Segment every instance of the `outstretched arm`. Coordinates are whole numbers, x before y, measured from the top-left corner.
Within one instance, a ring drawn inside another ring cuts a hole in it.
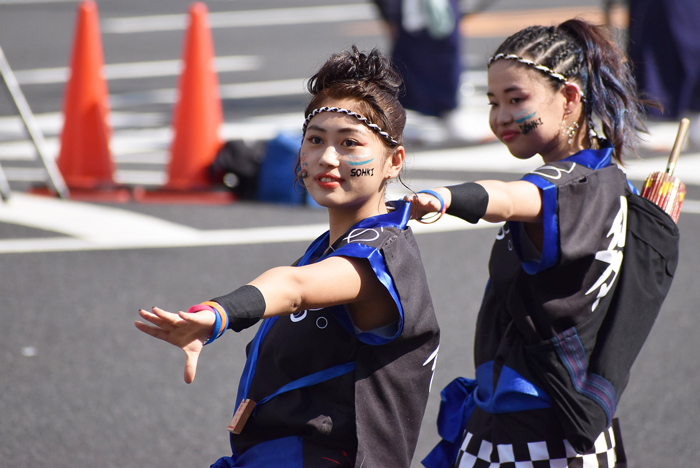
[[[471,183],[450,187],[441,187],[432,189],[443,198],[448,214],[465,213],[476,214],[476,220],[470,220],[469,216],[457,215],[474,223],[480,218],[490,222],[515,221],[534,223],[541,222],[542,201],[539,189],[532,183],[525,181],[504,182],[495,180],[483,180],[475,183]],[[412,198],[411,218],[418,219],[429,213],[438,212],[441,206],[440,201],[435,197],[427,193],[419,193]]]
[[[513,221],[536,223],[541,222],[542,204],[541,192],[538,187],[529,182],[520,180],[508,182],[493,180],[486,180],[477,182],[487,191],[489,198],[488,206],[483,219],[490,222]]]
[[[339,256],[329,258],[314,264],[298,267],[281,267],[270,269],[248,284],[258,289],[264,300],[260,314],[263,318],[291,314],[301,310],[344,304],[350,304],[350,312],[356,325],[363,331],[391,323],[399,318],[398,311],[388,291],[379,281],[366,260]],[[194,380],[199,355],[205,342],[214,331],[215,315],[211,310],[204,310],[194,313],[180,312],[176,315],[153,306],[152,312],[140,310],[139,315],[151,325],[137,321],[135,326],[143,332],[181,348],[186,353],[185,382],[190,383]],[[235,298],[236,290],[227,297]]]
[[[269,270],[249,283],[259,289],[265,298],[266,308],[264,317],[292,314],[299,311],[349,303],[353,320],[359,328],[365,330],[388,324],[398,319],[398,311],[389,293],[384,286],[380,283],[367,260],[349,257],[335,256],[316,263],[299,267],[280,267]]]

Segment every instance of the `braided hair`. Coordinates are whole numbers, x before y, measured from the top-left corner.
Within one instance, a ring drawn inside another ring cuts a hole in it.
[[[405,110],[397,99],[402,85],[402,78],[387,59],[375,48],[368,53],[360,52],[355,45],[350,50],[341,52],[332,55],[315,75],[308,80],[307,87],[312,97],[303,114],[308,115],[316,109],[323,107],[327,101],[348,99],[357,102],[357,112],[367,118],[371,124],[376,125],[388,134],[391,138],[382,138],[383,143],[390,148],[394,148],[402,144],[403,132],[406,120]]]
[[[638,97],[636,82],[632,73],[631,64],[625,54],[613,41],[606,28],[573,18],[557,26],[534,26],[526,28],[506,39],[494,54],[512,54],[528,59],[549,69],[556,74],[563,75],[568,82],[575,82],[581,87],[583,95],[583,110],[591,135],[595,135],[594,118],[600,119],[603,134],[613,147],[615,160],[622,165],[622,151],[633,150],[639,139],[639,132],[647,130],[641,119],[644,114],[645,105],[654,104]],[[555,90],[565,85],[551,73],[545,73]]]

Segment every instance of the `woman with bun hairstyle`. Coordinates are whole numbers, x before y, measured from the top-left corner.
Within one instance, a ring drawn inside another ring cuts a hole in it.
[[[406,115],[397,98],[401,79],[376,49],[364,54],[355,49],[332,56],[307,83],[312,96],[304,114],[303,139],[297,164],[298,176],[315,201],[328,210],[329,230],[314,241],[294,266],[273,268],[232,292],[191,307],[188,312],[170,313],[156,307],[139,315],[150,324],[135,322],[138,329],[186,351],[185,382],[192,382],[201,348],[220,337],[227,328],[238,331],[262,322],[248,349],[247,360],[237,391],[236,413],[229,427],[232,455],[219,459],[212,467],[284,467],[288,468],[363,467],[410,467],[433,375],[440,334],[418,248],[409,226],[410,202],[384,202],[386,183],[399,176],[405,157],[401,139]]]
[[[658,284],[633,285],[624,278],[633,278],[628,255],[634,259],[640,250],[626,250],[628,209],[646,203],[619,168],[623,155],[633,151],[643,107],[626,57],[603,29],[579,20],[569,20],[555,27],[531,26],[506,39],[488,62],[488,98],[491,106],[489,126],[516,159],[529,159],[538,154],[545,164],[514,182],[487,180],[440,188],[413,197],[413,217],[420,218],[430,212],[445,212],[471,222],[506,222],[497,234],[489,263],[489,280],[478,314],[474,344],[475,380],[458,378],[444,389],[438,427],[442,440],[423,462],[426,467],[626,467],[615,411],[632,366],[668,290],[675,266],[669,264],[670,277],[663,272],[653,303],[622,308],[619,297],[646,297],[644,288],[654,291]],[[676,229],[668,215],[669,230]]]

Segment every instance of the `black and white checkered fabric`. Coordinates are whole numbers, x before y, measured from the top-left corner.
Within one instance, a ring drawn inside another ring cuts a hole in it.
[[[591,453],[585,454],[577,454],[566,439],[558,442],[533,442],[519,445],[511,444],[494,445],[486,440],[477,440],[468,432],[462,445],[456,468],[614,468],[616,463],[615,446],[615,439],[612,428],[608,428],[597,439]]]

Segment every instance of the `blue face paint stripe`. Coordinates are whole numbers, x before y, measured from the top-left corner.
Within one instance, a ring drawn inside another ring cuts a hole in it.
[[[353,166],[358,166],[367,164],[373,161],[374,159],[375,158],[371,158],[371,159],[363,161],[357,162],[348,161],[348,165],[349,164]]]
[[[519,124],[533,117],[536,113],[536,111],[522,118],[518,119],[515,120],[516,123]]]

